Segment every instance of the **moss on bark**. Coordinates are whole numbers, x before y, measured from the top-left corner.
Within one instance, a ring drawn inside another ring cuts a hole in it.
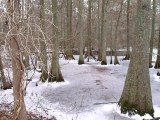
[[[83,59],[79,59],[78,62],[79,66],[80,65],[84,64],[84,60]]]
[[[60,72],[57,76],[53,75],[53,73],[49,75],[48,82],[64,82],[64,79],[61,73]]]
[[[117,104],[119,104],[121,108],[121,113],[126,114],[127,112],[129,116],[135,115],[136,114],[140,114],[138,115],[145,116],[143,115],[148,114],[152,116],[153,117],[154,117],[154,113],[153,115],[154,111],[153,108],[148,107],[150,106],[146,106],[145,105],[146,109],[142,109],[136,104],[130,104],[129,102],[125,101],[121,101]]]
[[[107,62],[106,61],[102,61],[101,64],[102,65],[107,65]]]

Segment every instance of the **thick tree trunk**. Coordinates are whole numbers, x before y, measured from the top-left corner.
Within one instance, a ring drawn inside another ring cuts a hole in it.
[[[27,114],[25,105],[24,101],[23,90],[24,70],[24,64],[23,66],[22,56],[20,50],[19,42],[21,42],[21,40],[19,36],[18,37],[20,26],[16,23],[20,23],[19,20],[20,20],[19,16],[20,12],[20,0],[8,0],[8,6],[10,6],[8,10],[9,16],[9,27],[11,34],[10,41],[11,55],[12,61],[13,79],[13,86],[14,104],[14,119],[17,120],[27,120]]]
[[[41,61],[42,73],[40,79],[43,83],[44,82],[48,79],[48,75],[47,62],[47,55],[46,48],[45,37],[46,39],[45,34],[45,20],[44,22],[45,16],[44,18],[45,15],[44,6],[45,8],[44,4],[44,0],[40,0],[40,25],[42,32],[40,34],[40,55]]]
[[[73,40],[72,36],[73,38],[72,33],[72,11],[73,13],[72,8],[72,0],[67,0],[67,42],[65,50],[65,58],[68,60],[74,59],[72,49],[72,38]]]
[[[102,9],[101,13],[102,11],[101,18],[101,35],[102,49],[102,54],[101,52],[102,56],[102,60],[101,65],[107,65],[106,54],[106,41],[104,37],[104,33],[105,23],[105,18],[106,14],[105,16],[106,12],[105,10],[107,9],[105,9],[107,2],[106,4],[106,0],[102,0]]]
[[[150,68],[154,67],[152,65],[152,58],[153,46],[155,31],[155,26],[156,12],[156,0],[153,0],[152,13],[152,26],[151,35],[150,44],[150,48],[149,61],[149,68]]]
[[[121,108],[121,112],[124,113],[128,112],[130,116],[136,113],[137,113],[141,115],[145,115],[147,113],[153,116],[153,111],[154,113],[152,102],[151,90],[150,83],[149,68],[148,70],[149,64],[148,66],[149,60],[149,35],[150,11],[150,0],[137,0],[138,5],[137,8],[137,14],[136,18],[137,18],[136,22],[135,35],[134,45],[132,47],[131,61],[130,62],[128,71],[123,92],[119,101],[119,104]]]
[[[52,31],[53,29],[53,34],[54,36],[52,41],[53,45],[53,50],[54,48],[52,55],[52,59],[51,68],[48,80],[50,82],[55,82],[53,81],[60,82],[64,81],[64,79],[60,70],[59,59],[59,45],[58,38],[59,34],[58,27],[59,29],[58,22],[58,4],[57,0],[52,0],[52,8],[53,18],[52,22],[53,20],[53,24],[52,27],[53,25]]]
[[[159,27],[159,37],[158,46],[158,50],[156,62],[154,68],[159,69],[160,67],[160,24]]]
[[[78,16],[78,26],[79,34],[80,48],[80,54],[78,62],[78,64],[84,64],[83,51],[83,43],[84,45],[83,36],[83,28],[82,21],[83,23],[82,19],[83,21],[82,16],[83,11],[82,13],[83,6],[83,2],[85,2],[83,0],[79,0],[79,4],[78,11],[79,11]]]
[[[129,43],[130,39],[130,18],[129,20],[130,16],[130,0],[127,0],[127,52],[125,56],[124,60],[129,60],[130,58],[130,41]]]

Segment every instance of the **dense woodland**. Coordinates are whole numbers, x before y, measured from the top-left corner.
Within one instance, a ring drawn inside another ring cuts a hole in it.
[[[105,67],[112,64],[115,66],[121,65],[121,61],[127,60],[129,63],[127,75],[125,77],[125,81],[121,96],[117,103],[122,114],[128,113],[129,116],[137,114],[141,116],[148,114],[155,120],[159,118],[154,118],[154,110],[153,105],[149,69],[157,69],[157,75],[160,75],[158,71],[160,68],[160,0],[0,0],[0,69],[0,83],[2,92],[9,89],[12,89],[14,98],[12,113],[8,119],[19,120],[42,119],[44,118],[30,117],[29,112],[26,108],[24,97],[26,94],[27,85],[32,81],[32,76],[28,77],[29,71],[40,73],[38,81],[34,86],[38,86],[39,84],[52,83],[58,84],[60,82],[65,82],[66,79],[61,70],[62,66],[58,60],[62,59],[69,61],[75,60],[77,65],[90,64],[94,61]],[[4,117],[6,115],[0,114],[0,119]],[[156,62],[152,58],[156,55]],[[157,50],[156,54],[152,51]]]

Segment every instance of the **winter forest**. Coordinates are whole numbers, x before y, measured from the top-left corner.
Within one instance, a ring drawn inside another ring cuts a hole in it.
[[[160,29],[160,0],[0,0],[0,120],[160,120]]]

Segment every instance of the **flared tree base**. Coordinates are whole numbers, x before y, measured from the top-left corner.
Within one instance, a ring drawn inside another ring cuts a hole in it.
[[[160,67],[160,62],[155,61],[157,62],[156,63],[154,67],[155,69],[159,69]]]
[[[102,65],[107,65],[107,62],[106,61],[102,61],[101,64]]]
[[[148,108],[150,107],[145,106],[145,110],[144,108],[140,108],[139,106],[135,104],[130,104],[129,102],[123,101],[125,102],[121,101],[118,103],[121,109],[121,113],[124,114],[128,113],[129,116],[134,116],[132,115],[139,114],[141,116],[145,116],[143,115],[148,114],[152,116],[153,117],[154,117],[154,113],[153,115],[154,111],[153,108]]]
[[[115,60],[114,63],[114,65],[120,65],[120,64],[118,60]]]
[[[126,54],[124,59],[122,60],[129,60],[130,59],[130,55],[128,54]]]
[[[66,60],[75,60],[74,56],[73,55],[71,50],[67,50],[65,51],[65,55],[64,55]]]
[[[48,72],[46,71],[42,71],[42,73],[40,77],[40,81],[45,82],[47,81],[48,77]]]
[[[78,60],[78,64],[80,65],[84,64],[84,60]]]
[[[74,56],[73,55],[69,56],[70,55],[65,55],[65,59],[68,60],[75,60]]]
[[[61,73],[59,73],[58,76],[53,75],[55,74],[50,74],[48,80],[48,82],[64,82],[64,79]]]
[[[83,56],[80,56],[78,62],[79,66],[80,65],[84,64],[84,61]]]
[[[118,65],[116,64],[120,65],[119,61],[118,60],[117,56],[115,56],[114,65]]]
[[[4,84],[3,82],[2,89],[4,90],[11,89],[13,86],[11,82],[5,82]]]
[[[98,55],[98,57],[97,61],[102,61],[102,56],[100,55]]]

